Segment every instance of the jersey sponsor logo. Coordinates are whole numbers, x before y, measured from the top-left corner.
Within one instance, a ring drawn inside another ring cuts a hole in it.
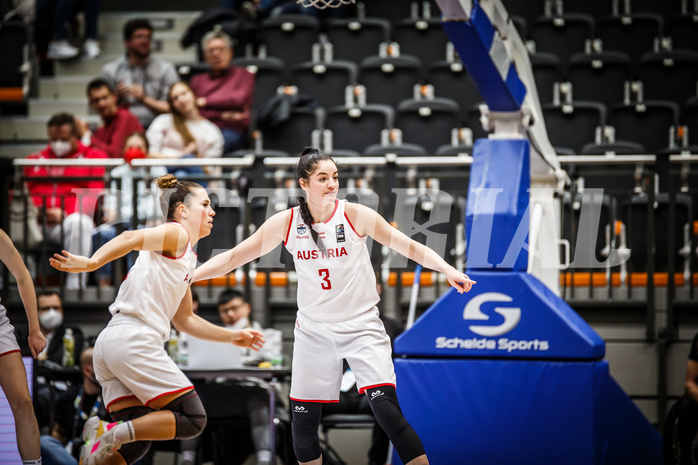
[[[310,236],[308,235],[296,235],[296,238],[299,239],[309,239]]]
[[[549,341],[536,339],[530,340],[517,340],[501,337],[497,339],[492,339],[488,337],[500,336],[511,331],[518,325],[522,313],[521,308],[512,306],[508,307],[497,307],[493,310],[503,317],[503,322],[497,326],[487,325],[470,325],[467,329],[480,336],[485,336],[480,338],[476,337],[463,339],[456,337],[436,337],[435,347],[439,349],[463,349],[493,351],[491,350],[505,351],[510,353],[514,351],[547,351],[549,347]],[[482,312],[481,308],[485,303],[498,302],[509,303],[513,302],[513,298],[502,293],[490,292],[477,295],[466,304],[463,313],[463,320],[468,321],[476,320],[485,322],[491,318]]]
[[[337,242],[345,242],[344,224],[338,224],[335,226],[336,238]]]
[[[297,227],[297,233],[301,235],[302,235],[306,234],[307,230],[307,228],[305,224],[299,224]]]
[[[333,248],[327,249],[324,253],[319,250],[307,250],[303,251],[299,250],[297,253],[297,260],[314,260],[322,258],[339,258],[343,256],[347,256],[349,254],[344,246],[340,248]]]

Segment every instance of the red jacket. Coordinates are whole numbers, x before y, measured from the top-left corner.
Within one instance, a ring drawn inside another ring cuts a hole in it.
[[[126,138],[135,132],[144,133],[144,130],[140,122],[131,112],[124,108],[119,107],[113,117],[101,127],[94,131],[92,138],[92,147],[99,150],[103,151],[112,158],[122,158],[122,154]]]
[[[37,206],[42,207],[46,195],[46,207],[61,207],[61,198],[65,197],[64,211],[67,216],[77,210],[77,195],[73,191],[77,189],[93,189],[91,193],[81,193],[82,201],[82,212],[89,216],[93,215],[98,197],[103,191],[105,184],[103,180],[105,172],[105,167],[73,166],[69,167],[59,166],[29,166],[24,168],[24,174],[28,188],[34,202]],[[108,158],[104,152],[79,144],[78,151],[72,155],[61,158],[65,159],[96,158]],[[47,177],[100,177],[100,180],[90,181],[59,181],[55,179],[41,181],[38,178]],[[48,146],[40,152],[30,155],[26,159],[59,159]]]

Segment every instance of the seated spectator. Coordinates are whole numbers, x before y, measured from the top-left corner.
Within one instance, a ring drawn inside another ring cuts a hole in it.
[[[250,110],[253,99],[255,76],[244,68],[232,66],[233,50],[232,40],[229,35],[221,31],[211,31],[202,38],[202,47],[206,61],[211,67],[211,71],[194,75],[191,80],[191,87],[194,92],[201,116],[208,119],[221,129],[224,140],[223,152],[228,153],[244,147],[244,138],[250,123]]]
[[[68,327],[64,325],[64,315],[62,301],[58,293],[54,291],[40,291],[37,295],[37,307],[40,330],[47,341],[46,347],[37,357],[37,362],[52,366],[63,366],[65,353],[63,340],[67,329],[71,328],[74,339],[74,351],[71,355],[75,357],[82,352],[84,340],[83,331],[78,327]],[[37,378],[37,383],[35,387],[34,405],[39,427],[48,425],[50,414],[50,394],[49,387],[43,379]],[[15,335],[19,343],[22,356],[31,356],[31,352],[27,342],[27,328],[15,328]]]
[[[44,235],[46,239],[76,254],[91,254],[91,237],[94,226],[93,219],[97,199],[105,185],[102,180],[105,171],[103,167],[77,166],[29,166],[24,169],[24,174],[30,194],[37,207],[43,210],[47,230]],[[62,159],[107,158],[106,154],[100,150],[84,146],[77,137],[75,117],[67,113],[59,113],[52,116],[48,122],[48,132],[49,144],[43,151],[30,155],[27,159]],[[86,273],[67,275],[66,280],[66,288],[75,289],[86,284]],[[63,177],[94,177],[96,180],[59,180]]]
[[[149,158],[221,158],[223,147],[223,137],[219,128],[208,120],[201,116],[197,107],[194,94],[188,84],[180,81],[171,87],[167,97],[171,108],[171,112],[157,117],[145,133],[150,145]],[[176,167],[168,171],[176,176],[184,178],[188,175],[200,175],[205,174],[217,175],[221,173],[220,167]],[[205,187],[205,183],[197,181]]]
[[[101,394],[102,389],[95,377],[93,365],[93,348],[89,347],[81,353],[79,364],[82,374],[82,383],[73,387],[60,395],[55,404],[55,422],[48,435],[41,435],[41,452],[44,465],[78,465],[79,449],[83,444],[81,435],[84,424],[90,417],[97,415],[100,419],[111,422],[111,418],[102,399]]]
[[[76,0],[37,0],[36,5],[37,15],[41,24],[52,24],[51,41],[48,46],[47,57],[51,59],[66,59],[76,57],[80,52],[79,48],[69,43],[66,25],[75,11]],[[98,40],[98,20],[100,5],[98,0],[85,0],[80,2],[85,12],[85,39],[83,45],[83,53],[85,58],[90,59],[96,58],[102,54]]]
[[[103,66],[101,75],[108,83],[111,89],[115,89],[119,98],[119,105],[126,107],[138,118],[144,128],[148,127],[157,114],[167,113],[170,109],[166,99],[167,93],[171,86],[179,80],[178,74],[172,64],[151,56],[151,51],[153,28],[149,20],[142,18],[137,18],[129,21],[123,26],[123,36],[126,49],[126,54]]]
[[[218,402],[213,403],[209,399],[220,397],[207,395],[209,389],[212,393],[219,393],[224,389],[227,399],[225,413],[250,417],[252,440],[258,465],[268,465],[272,458],[272,448],[269,432],[269,398],[265,381],[255,378],[248,378],[243,380],[228,380],[210,387],[198,384],[196,388],[200,394],[208,415],[212,417],[221,417],[222,407]],[[262,332],[266,341],[261,350],[253,355],[248,349],[242,357],[246,364],[271,360],[273,354],[281,354],[281,331],[271,328],[263,329],[260,324],[250,319],[251,307],[240,291],[230,289],[222,292],[218,300],[218,314],[225,327],[237,329],[251,328]],[[196,462],[196,451],[198,447],[198,438],[192,440],[182,441],[182,455],[181,465],[190,465]],[[226,455],[226,451],[237,446],[227,439],[224,443],[215,444],[214,448]],[[220,436],[214,434],[214,438]]]
[[[78,134],[83,144],[104,151],[110,158],[121,158],[126,137],[135,132],[143,133],[144,129],[139,120],[126,108],[117,107],[117,97],[113,90],[103,78],[95,78],[87,85],[87,92],[90,108],[101,117],[103,125],[92,134],[85,120],[77,119]]]

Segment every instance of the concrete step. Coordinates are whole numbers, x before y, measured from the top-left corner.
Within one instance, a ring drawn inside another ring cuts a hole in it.
[[[29,155],[43,150],[47,144],[46,142],[38,142],[34,143],[20,143],[16,144],[4,143],[0,143],[0,158],[7,158],[11,159],[18,158],[25,158]]]
[[[110,12],[104,11],[100,14],[99,23],[99,31],[100,35],[116,34],[122,34],[123,25],[129,20],[133,18],[147,18],[151,21],[156,32],[161,31],[167,31],[181,34],[187,29],[191,22],[202,13],[199,11],[183,11],[133,12]]]
[[[0,143],[4,144],[8,142],[47,141],[47,129],[46,125],[50,116],[32,116],[28,117],[18,116],[7,116],[5,117],[0,117]],[[91,127],[98,127],[101,123],[99,116],[95,115],[79,114],[78,116],[86,120]]]
[[[183,49],[180,45],[180,40],[181,34],[174,32],[164,32],[156,31],[152,44],[152,53],[175,54],[186,53],[187,49]],[[100,40],[103,53],[109,55],[118,55],[124,53],[125,48],[122,34],[104,34]]]
[[[54,99],[81,98],[86,96],[86,89],[87,85],[93,76],[62,76],[60,77],[41,77],[39,80],[38,90],[39,98],[46,99]]]
[[[84,76],[95,77],[100,74],[103,66],[107,63],[117,58],[120,55],[104,55],[96,59],[90,60],[79,59],[69,60],[57,60],[54,64],[54,75],[59,77],[66,76]],[[196,61],[196,56],[193,47],[190,51],[186,51],[176,54],[159,54],[155,55],[162,59],[170,62],[176,65],[182,63],[191,63]]]
[[[78,115],[86,115],[90,113],[87,97],[81,98],[71,98],[51,99],[47,98],[29,99],[28,104],[30,117],[49,116],[59,112],[66,112]]]

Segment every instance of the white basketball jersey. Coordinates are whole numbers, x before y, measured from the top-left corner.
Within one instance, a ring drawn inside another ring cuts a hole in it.
[[[345,214],[346,200],[336,200],[334,212],[325,223],[313,223],[312,227],[317,231],[326,248],[324,253],[320,251],[313,239],[308,225],[303,220],[298,207],[293,208],[288,234],[284,244],[293,257],[298,278],[297,302],[299,311],[310,319],[327,322],[348,320],[367,311],[378,303],[379,299],[376,289],[376,279],[366,244],[366,236],[359,236],[356,232]]]
[[[137,318],[160,333],[164,342],[169,338],[170,330],[170,322],[177,310],[191,282],[196,267],[197,257],[189,243],[184,253],[179,257],[175,258],[165,256],[157,252],[149,251],[140,251],[136,261],[121,285],[115,301],[108,309],[112,315],[120,314]]]

